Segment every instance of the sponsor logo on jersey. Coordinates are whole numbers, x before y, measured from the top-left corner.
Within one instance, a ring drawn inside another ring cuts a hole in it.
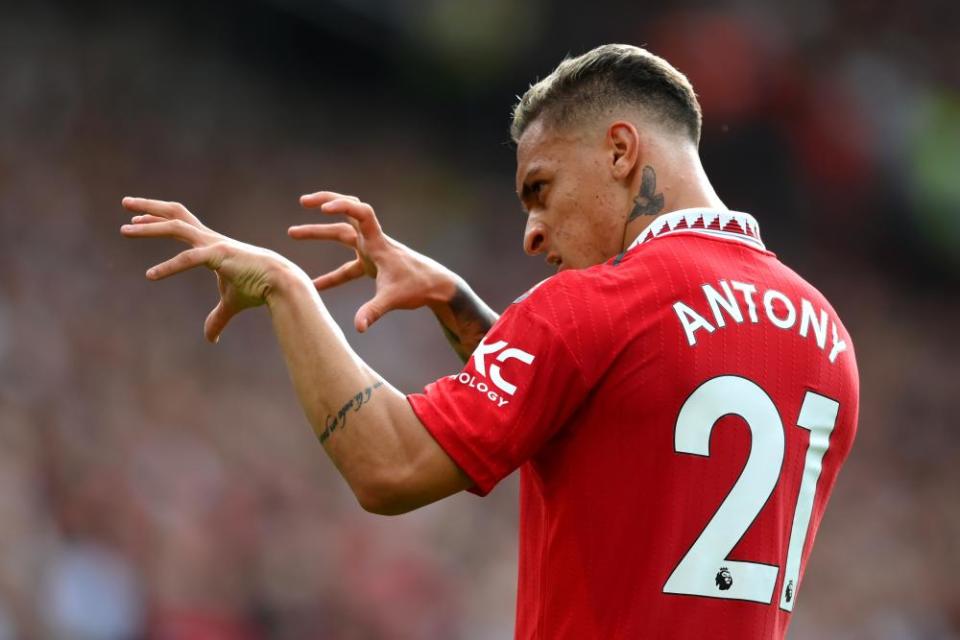
[[[472,355],[473,364],[478,376],[465,371],[449,377],[477,391],[501,408],[510,402],[506,396],[513,396],[516,392],[517,386],[505,378],[500,366],[511,360],[516,360],[526,365],[532,364],[535,359],[534,355],[515,347],[509,347],[508,342],[503,340],[487,344],[482,340]]]

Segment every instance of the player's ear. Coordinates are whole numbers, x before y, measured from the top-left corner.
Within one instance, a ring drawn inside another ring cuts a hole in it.
[[[606,140],[610,153],[611,163],[610,167],[614,177],[619,180],[628,178],[637,166],[641,144],[639,132],[633,124],[627,121],[616,121],[610,125],[607,131]]]

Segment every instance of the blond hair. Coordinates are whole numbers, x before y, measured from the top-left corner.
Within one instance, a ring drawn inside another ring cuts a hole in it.
[[[640,47],[621,44],[606,44],[574,58],[566,58],[545,78],[531,85],[514,107],[510,134],[516,143],[532,122],[542,117],[552,126],[563,126],[582,121],[585,116],[596,116],[620,106],[633,106],[668,126],[685,131],[695,143],[699,143],[702,119],[701,109],[689,80],[665,60]]]

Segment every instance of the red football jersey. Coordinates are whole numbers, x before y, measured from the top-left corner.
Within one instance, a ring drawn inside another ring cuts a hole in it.
[[[502,478],[521,467],[520,561],[516,637],[523,639],[783,639],[800,587],[807,558],[840,467],[849,452],[856,429],[859,384],[851,339],[827,299],[763,247],[755,220],[747,214],[697,209],[659,216],[623,255],[590,269],[557,273],[512,305],[487,335],[461,373],[439,380],[408,400],[430,433],[485,494]]]

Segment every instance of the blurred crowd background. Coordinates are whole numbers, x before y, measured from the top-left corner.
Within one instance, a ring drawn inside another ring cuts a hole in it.
[[[517,484],[510,478],[483,500],[463,494],[404,517],[384,518],[363,513],[331,466],[297,405],[264,310],[244,313],[214,347],[202,341],[202,321],[217,299],[213,277],[204,271],[150,284],[142,272],[181,247],[120,238],[123,194],[181,200],[211,226],[234,237],[279,250],[316,275],[350,258],[341,246],[289,241],[286,226],[317,219],[297,207],[298,194],[325,188],[355,194],[375,205],[387,233],[457,270],[498,310],[549,272],[541,260],[521,253],[524,218],[513,191],[514,153],[506,130],[514,98],[566,56],[612,41],[646,44],[690,76],[706,112],[701,154],[726,205],[758,217],[768,246],[830,297],[854,337],[862,378],[861,430],[821,528],[789,636],[795,640],[960,639],[960,249],[960,20],[954,2],[930,0],[842,0],[633,3],[530,0],[278,0],[54,3],[39,1],[0,4],[0,639],[133,640],[494,639],[512,637],[517,559]],[[460,367],[427,311],[394,313],[361,337],[352,330],[353,311],[373,293],[371,281],[357,281],[323,296],[359,354],[408,393]]]

